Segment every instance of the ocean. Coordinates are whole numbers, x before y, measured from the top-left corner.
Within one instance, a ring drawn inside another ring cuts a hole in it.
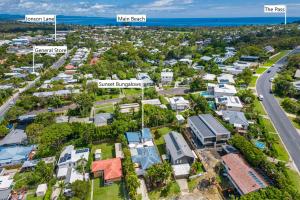
[[[235,26],[258,25],[267,25],[284,24],[284,16],[280,17],[252,17],[230,18],[147,18],[147,23],[131,23],[127,25],[142,26],[150,26],[154,27],[158,26],[163,27],[186,27],[209,26],[216,26],[214,27],[222,26]],[[115,18],[92,17],[74,16],[57,16],[57,23],[60,24],[88,25],[95,26],[105,26],[110,25],[119,26],[125,24],[117,23]],[[12,15],[0,14],[0,21],[7,20],[21,20],[25,17],[21,15]],[[300,22],[300,17],[287,17],[287,23],[291,23],[296,21]]]

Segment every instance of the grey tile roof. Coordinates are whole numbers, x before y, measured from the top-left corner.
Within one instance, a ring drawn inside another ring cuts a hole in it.
[[[194,158],[192,151],[183,137],[180,133],[171,131],[169,134],[168,134],[164,136],[164,139],[166,143],[166,146],[170,153],[173,160],[176,160],[185,156]]]
[[[15,129],[13,130],[0,141],[0,146],[7,145],[21,144],[25,142],[27,140],[27,136],[24,130],[20,129]]]
[[[218,135],[229,134],[231,133],[219,122],[210,114],[202,114],[198,116],[193,116],[189,118],[190,120],[196,127],[201,133],[204,137],[214,137]]]
[[[203,114],[198,116],[200,117],[198,118],[202,118],[201,119],[206,125],[210,130],[212,130],[215,135],[218,135],[229,134],[229,131],[219,122],[210,114]]]
[[[232,111],[226,110],[222,110],[222,114],[224,119],[229,121],[230,124],[240,124],[242,125],[247,126],[249,125],[248,121],[245,116],[243,112]]]

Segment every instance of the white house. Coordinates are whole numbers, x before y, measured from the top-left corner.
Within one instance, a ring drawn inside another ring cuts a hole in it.
[[[221,75],[217,77],[217,80],[219,84],[234,84],[235,82],[232,74],[221,74]]]
[[[77,180],[81,180],[88,179],[88,173],[86,173],[83,177],[83,174],[78,172],[77,172],[76,168],[81,160],[84,162],[87,162],[89,157],[89,153],[90,153],[88,148],[79,149],[75,150],[73,145],[68,145],[70,146],[66,146],[62,152],[58,161],[57,178],[60,179],[64,179],[65,183],[72,183]]]
[[[235,86],[227,84],[218,84],[217,86],[216,84],[214,88],[213,86],[213,91],[215,98],[221,97],[224,96],[234,96],[237,92]]]
[[[238,111],[242,111],[240,110],[244,107],[243,106],[239,98],[240,97],[234,96],[220,96],[222,97],[215,98],[215,101],[219,110],[223,110]]]
[[[47,184],[42,184],[38,185],[36,192],[36,196],[38,197],[42,197],[45,196],[45,195],[47,191]]]
[[[164,84],[168,84],[172,82],[173,80],[173,72],[161,72],[161,83]]]
[[[184,99],[183,97],[171,97],[173,98],[169,98],[171,109],[172,107],[172,110],[178,111],[182,111],[187,109],[191,106],[190,105],[189,101]]]

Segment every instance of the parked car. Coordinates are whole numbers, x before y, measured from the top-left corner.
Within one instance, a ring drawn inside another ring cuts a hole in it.
[[[267,73],[270,73],[271,71],[272,70],[268,70]]]
[[[261,102],[264,98],[263,95],[259,95],[258,98]]]
[[[273,82],[274,78],[273,77],[268,80],[271,82]]]

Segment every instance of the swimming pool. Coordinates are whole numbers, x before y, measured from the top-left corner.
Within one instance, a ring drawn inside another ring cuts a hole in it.
[[[256,147],[262,150],[266,149],[265,148],[265,143],[258,141],[256,141],[255,144]]]
[[[213,93],[206,91],[202,91],[201,90],[200,95],[206,98],[214,98],[214,97]]]

